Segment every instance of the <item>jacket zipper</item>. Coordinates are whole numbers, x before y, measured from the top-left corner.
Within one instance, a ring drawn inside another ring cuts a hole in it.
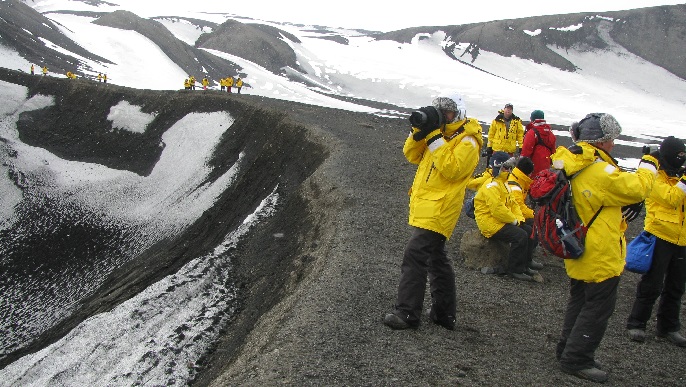
[[[427,184],[428,182],[433,170],[434,170],[435,166],[435,165],[432,161],[432,164],[429,172],[427,176],[426,180]]]

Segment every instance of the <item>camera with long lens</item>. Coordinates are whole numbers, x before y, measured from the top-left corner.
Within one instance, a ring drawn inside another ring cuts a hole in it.
[[[428,106],[420,108],[416,111],[412,112],[409,118],[410,122],[412,126],[417,128],[421,131],[432,131],[439,128],[443,125],[444,121],[443,116],[434,106]]]

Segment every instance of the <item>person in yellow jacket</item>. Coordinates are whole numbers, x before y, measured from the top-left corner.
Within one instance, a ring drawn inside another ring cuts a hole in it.
[[[515,159],[510,157],[506,152],[494,152],[489,161],[494,178],[484,183],[478,190],[474,200],[474,212],[477,225],[483,236],[490,239],[503,241],[510,244],[510,250],[507,268],[503,268],[509,275],[518,280],[533,281],[534,270],[528,268],[533,252],[534,243],[529,237],[531,233],[531,226],[525,224],[525,219],[518,204],[514,198],[508,184],[508,177],[515,167],[516,163]]]
[[[651,192],[660,162],[652,156],[644,155],[635,172],[622,171],[610,154],[614,146],[614,140],[621,134],[621,127],[613,116],[605,113],[592,113],[570,127],[571,138],[575,144],[569,148],[559,147],[551,157],[553,168],[564,170],[568,177],[577,174],[571,181],[572,201],[581,220],[586,224],[595,218],[585,237],[584,251],[578,259],[564,259],[566,271],[570,279],[570,292],[560,337],[556,350],[556,355],[563,372],[597,382],[608,381],[608,374],[596,366],[594,355],[603,337],[609,320],[615,309],[619,280],[625,264],[626,244],[624,233],[628,225],[623,216],[622,207],[643,201]]]
[[[686,339],[680,333],[680,309],[686,285],[686,202],[686,177],[683,173],[683,165],[686,160],[686,148],[682,140],[669,136],[663,140],[656,155],[660,163],[657,179],[650,194],[646,201],[645,231],[657,236],[651,265],[649,271],[643,275],[637,286],[636,296],[627,323],[629,338],[634,341],[641,342],[645,341],[645,332],[647,323],[651,318],[653,307],[659,296],[660,301],[656,315],[656,336],[663,338],[680,347],[686,347]]]
[[[195,88],[196,80],[194,76],[190,75],[189,76],[189,82],[191,89],[191,90],[195,90]]]
[[[76,79],[76,74],[75,74],[70,71],[69,70],[66,74],[66,77],[69,79]]]
[[[187,77],[185,80],[184,78],[184,89],[186,90],[190,90],[191,88],[190,81]]]
[[[207,90],[207,89],[209,85],[209,79],[208,81],[207,77],[204,77],[201,82],[203,87],[203,90]]]
[[[48,70],[47,66],[43,66],[42,69],[42,75],[45,76],[48,74]]]
[[[226,80],[226,85],[228,93],[229,93],[233,92],[231,91],[234,81],[233,77],[227,77]]]
[[[225,90],[226,84],[225,78],[220,78],[220,82],[219,80],[220,86],[220,90],[223,91]]]
[[[98,82],[102,82],[103,77],[102,74],[103,73],[99,73],[97,77]]]
[[[500,110],[498,115],[492,122],[488,130],[487,155],[489,156],[496,151],[502,151],[507,153],[511,156],[518,155],[523,144],[524,129],[520,118],[513,114],[513,105],[509,103],[505,105],[504,109]]]
[[[526,199],[532,180],[531,176],[534,170],[534,163],[529,157],[519,157],[513,170],[508,177],[508,186],[511,192],[512,197],[519,207],[524,218],[524,222],[529,226],[533,227],[534,210],[526,204]],[[536,261],[533,258],[528,261],[528,268],[535,270],[541,270],[545,266],[541,263]],[[533,249],[538,244],[537,240],[533,239]]]
[[[30,69],[31,75],[34,75],[35,71],[35,68],[33,64],[32,63]]]
[[[239,95],[243,86],[243,81],[239,76],[236,81],[235,85],[237,88],[237,92]]]
[[[431,106],[419,109],[426,119],[429,111],[432,119],[418,120],[419,111],[412,114],[410,120],[413,125],[412,132],[405,142],[403,152],[409,162],[418,165],[414,180],[409,193],[409,223],[413,228],[413,233],[404,251],[396,303],[393,311],[385,315],[383,322],[393,330],[419,327],[428,273],[432,297],[432,305],[429,311],[429,317],[435,323],[451,330],[455,328],[456,303],[455,274],[446,253],[445,244],[452,234],[462,209],[466,186],[478,163],[482,142],[481,127],[476,119],[466,117],[466,107],[459,93],[448,97],[436,97]]]

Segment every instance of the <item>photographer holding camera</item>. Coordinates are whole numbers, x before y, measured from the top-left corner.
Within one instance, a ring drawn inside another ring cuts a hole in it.
[[[385,316],[383,323],[395,330],[419,327],[427,279],[429,276],[432,301],[429,317],[433,322],[450,330],[455,329],[456,302],[455,275],[451,264],[446,254],[445,243],[451,236],[462,209],[465,189],[478,163],[480,151],[483,143],[481,126],[476,119],[466,117],[466,107],[460,95],[434,98],[431,106],[424,107],[412,113],[410,119],[412,130],[404,145],[403,152],[408,161],[418,166],[410,193],[409,224],[415,229],[405,249],[401,270],[397,299],[393,312]]]
[[[663,140],[658,150],[654,150],[649,147],[644,147],[643,154],[650,154],[659,160],[659,169],[657,178],[646,202],[646,216],[644,226],[644,230],[656,236],[656,240],[650,268],[647,273],[643,274],[637,286],[636,295],[626,326],[630,340],[643,343],[646,339],[646,328],[650,321],[655,303],[660,297],[655,320],[655,335],[681,347],[686,347],[686,339],[679,332],[681,328],[680,317],[682,298],[686,290],[686,228],[684,224],[686,217],[686,177],[683,173],[683,166],[686,159],[686,146],[682,140],[669,136]]]

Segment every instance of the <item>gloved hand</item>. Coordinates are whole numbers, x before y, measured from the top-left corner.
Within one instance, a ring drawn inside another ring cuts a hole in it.
[[[622,213],[627,222],[630,222],[636,219],[640,214],[640,213],[644,206],[644,201],[630,205],[624,206],[622,208]]]
[[[420,130],[413,134],[413,139],[416,141],[420,141],[427,137],[427,135],[433,130],[430,128],[425,126],[422,128],[417,128]]]
[[[491,156],[493,155],[493,151],[492,147],[487,147],[486,150],[486,155],[490,157]]]

